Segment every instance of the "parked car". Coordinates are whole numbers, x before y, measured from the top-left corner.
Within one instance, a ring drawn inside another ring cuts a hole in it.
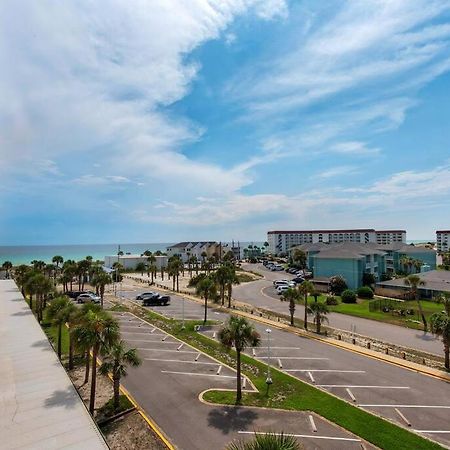
[[[148,296],[143,298],[143,306],[165,306],[169,304],[170,304],[170,296],[157,294],[156,295]]]
[[[136,300],[143,300],[144,297],[155,295],[159,295],[155,292],[149,291],[151,292],[145,292],[141,293],[136,296]]]
[[[76,299],[80,294],[85,293],[82,291],[68,291],[65,293],[69,298]]]
[[[284,269],[282,265],[278,264],[274,265],[273,265],[270,270],[273,271],[283,271]]]
[[[90,292],[80,294],[77,298],[77,303],[99,303],[101,302],[101,298],[98,296]]]
[[[276,288],[277,294],[280,295],[284,292],[291,288],[291,286],[285,285],[281,285]]]
[[[299,284],[303,283],[305,280],[305,279],[299,276],[298,276],[293,279],[292,280],[294,283]]]
[[[273,282],[273,284],[275,287],[284,286],[282,285],[291,286],[295,286],[295,282],[294,284],[291,280],[277,280]]]

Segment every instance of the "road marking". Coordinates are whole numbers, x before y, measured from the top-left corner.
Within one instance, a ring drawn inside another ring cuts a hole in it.
[[[400,417],[406,424],[409,427],[411,427],[411,423],[408,420],[402,413],[398,408],[395,408],[395,410]]]
[[[311,428],[313,432],[317,432],[317,429],[314,419],[312,415],[310,415],[308,416]]]
[[[330,388],[340,387],[345,388],[370,388],[389,389],[410,389],[410,387],[402,386],[387,386],[367,385],[318,385],[319,387]]]
[[[215,377],[222,378],[235,379],[235,376],[211,374],[194,373],[188,372],[168,371],[162,370],[161,373],[174,374],[190,376],[198,376]]]
[[[198,354],[195,359],[195,361],[196,363],[201,355],[201,353],[198,353]]]
[[[285,369],[285,372],[323,372],[342,373],[366,373],[365,371],[353,370],[342,370],[322,369]]]
[[[283,359],[302,360],[329,360],[329,358],[317,357],[298,357],[284,356],[279,357]],[[267,356],[260,356],[257,358],[262,359],[266,359],[270,358]],[[272,358],[274,358],[274,356],[269,357]]]
[[[161,340],[161,341],[165,341],[167,339],[168,335],[165,335]]]
[[[184,343],[181,343],[177,348],[178,351],[181,350],[181,349],[184,345]]]
[[[307,373],[309,377],[312,382],[312,383],[316,383],[316,382],[311,372],[308,371]]]
[[[151,334],[147,332],[141,332],[127,331],[123,331],[121,328],[121,334],[138,334],[140,335]],[[165,334],[159,333],[154,333],[153,336],[162,336]]]
[[[144,342],[157,343],[161,343],[161,340],[156,340],[138,339],[131,339],[127,338],[126,341],[133,342]],[[163,342],[166,344],[175,344],[178,342]]]
[[[346,390],[349,396],[353,402],[356,402],[356,399],[352,392],[349,388],[346,388]]]
[[[256,353],[255,348],[252,348],[252,355],[255,356],[256,356]]]
[[[175,349],[164,349],[146,348],[137,348],[138,350],[147,351],[167,352],[182,353],[196,354],[197,352],[185,350],[181,350],[179,351]]]
[[[222,366],[220,365],[217,370],[216,375],[220,375],[222,368]]]
[[[284,436],[298,437],[303,438],[321,439],[328,440],[337,440],[341,441],[360,442],[360,440],[358,439],[353,438],[335,437],[327,436],[309,435],[297,434],[283,433]],[[281,435],[281,433],[262,432],[250,431],[238,431],[238,434],[259,434],[263,435],[270,434]]]
[[[424,433],[433,434],[433,433],[438,434],[450,434],[450,430],[416,430],[415,428],[414,432],[420,433]]]
[[[150,333],[154,333],[156,329],[157,328],[153,328],[150,332]]]
[[[273,349],[277,349],[294,350],[299,350],[302,348],[298,347],[290,347],[276,346],[272,346],[269,348]],[[259,348],[261,348],[261,346],[259,347],[252,347],[252,349]]]
[[[283,366],[282,365],[281,359],[279,357],[278,359],[278,364],[280,369],[282,369]]]
[[[427,408],[446,409],[450,409],[450,406],[444,405],[401,405],[381,404],[361,404],[358,406],[363,407],[377,407],[398,408]]]
[[[217,363],[210,362],[206,362],[190,361],[178,360],[174,359],[174,360],[169,359],[149,358],[144,358],[144,360],[149,361],[171,362],[184,363],[191,364],[195,364],[200,365],[198,364],[208,365],[212,365],[217,366]]]

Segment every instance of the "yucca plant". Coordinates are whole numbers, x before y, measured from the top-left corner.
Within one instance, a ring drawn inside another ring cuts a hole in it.
[[[250,441],[243,441],[233,442],[227,446],[227,450],[300,450],[303,448],[293,435],[281,433],[263,433],[259,434],[255,434],[255,438]]]

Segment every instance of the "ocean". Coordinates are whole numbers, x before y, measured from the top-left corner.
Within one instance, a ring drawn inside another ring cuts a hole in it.
[[[113,255],[117,254],[118,248],[117,244],[87,244],[83,245],[45,245],[23,246],[0,246],[0,266],[5,261],[11,261],[14,265],[23,264],[29,264],[33,260],[41,260],[50,263],[54,255],[59,255],[63,256],[64,260],[71,259],[77,261],[83,259],[87,256],[92,256],[94,260],[103,260],[105,255]],[[143,243],[141,244],[120,244],[120,248],[124,253],[141,254],[147,250],[154,252],[159,250],[165,252],[167,247],[174,243]],[[241,247],[247,247],[249,244],[262,246],[263,242],[256,241],[254,242],[240,242]]]

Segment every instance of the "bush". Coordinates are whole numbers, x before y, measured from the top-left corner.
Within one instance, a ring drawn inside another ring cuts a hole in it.
[[[374,274],[370,273],[364,273],[362,277],[362,282],[363,286],[370,286],[375,284],[376,280]]]
[[[326,299],[326,304],[330,306],[334,306],[339,304],[339,302],[337,298],[333,296],[328,296]]]
[[[330,292],[334,295],[341,295],[343,291],[345,291],[348,287],[344,278],[340,276],[334,276],[330,278],[330,285],[329,283]]]
[[[371,288],[367,286],[362,286],[364,287],[360,287],[357,291],[357,295],[359,298],[366,299],[373,299],[374,295],[374,294]]]
[[[357,297],[356,298],[356,294],[353,290],[349,289],[347,289],[342,292],[341,297],[343,303],[356,303]]]

